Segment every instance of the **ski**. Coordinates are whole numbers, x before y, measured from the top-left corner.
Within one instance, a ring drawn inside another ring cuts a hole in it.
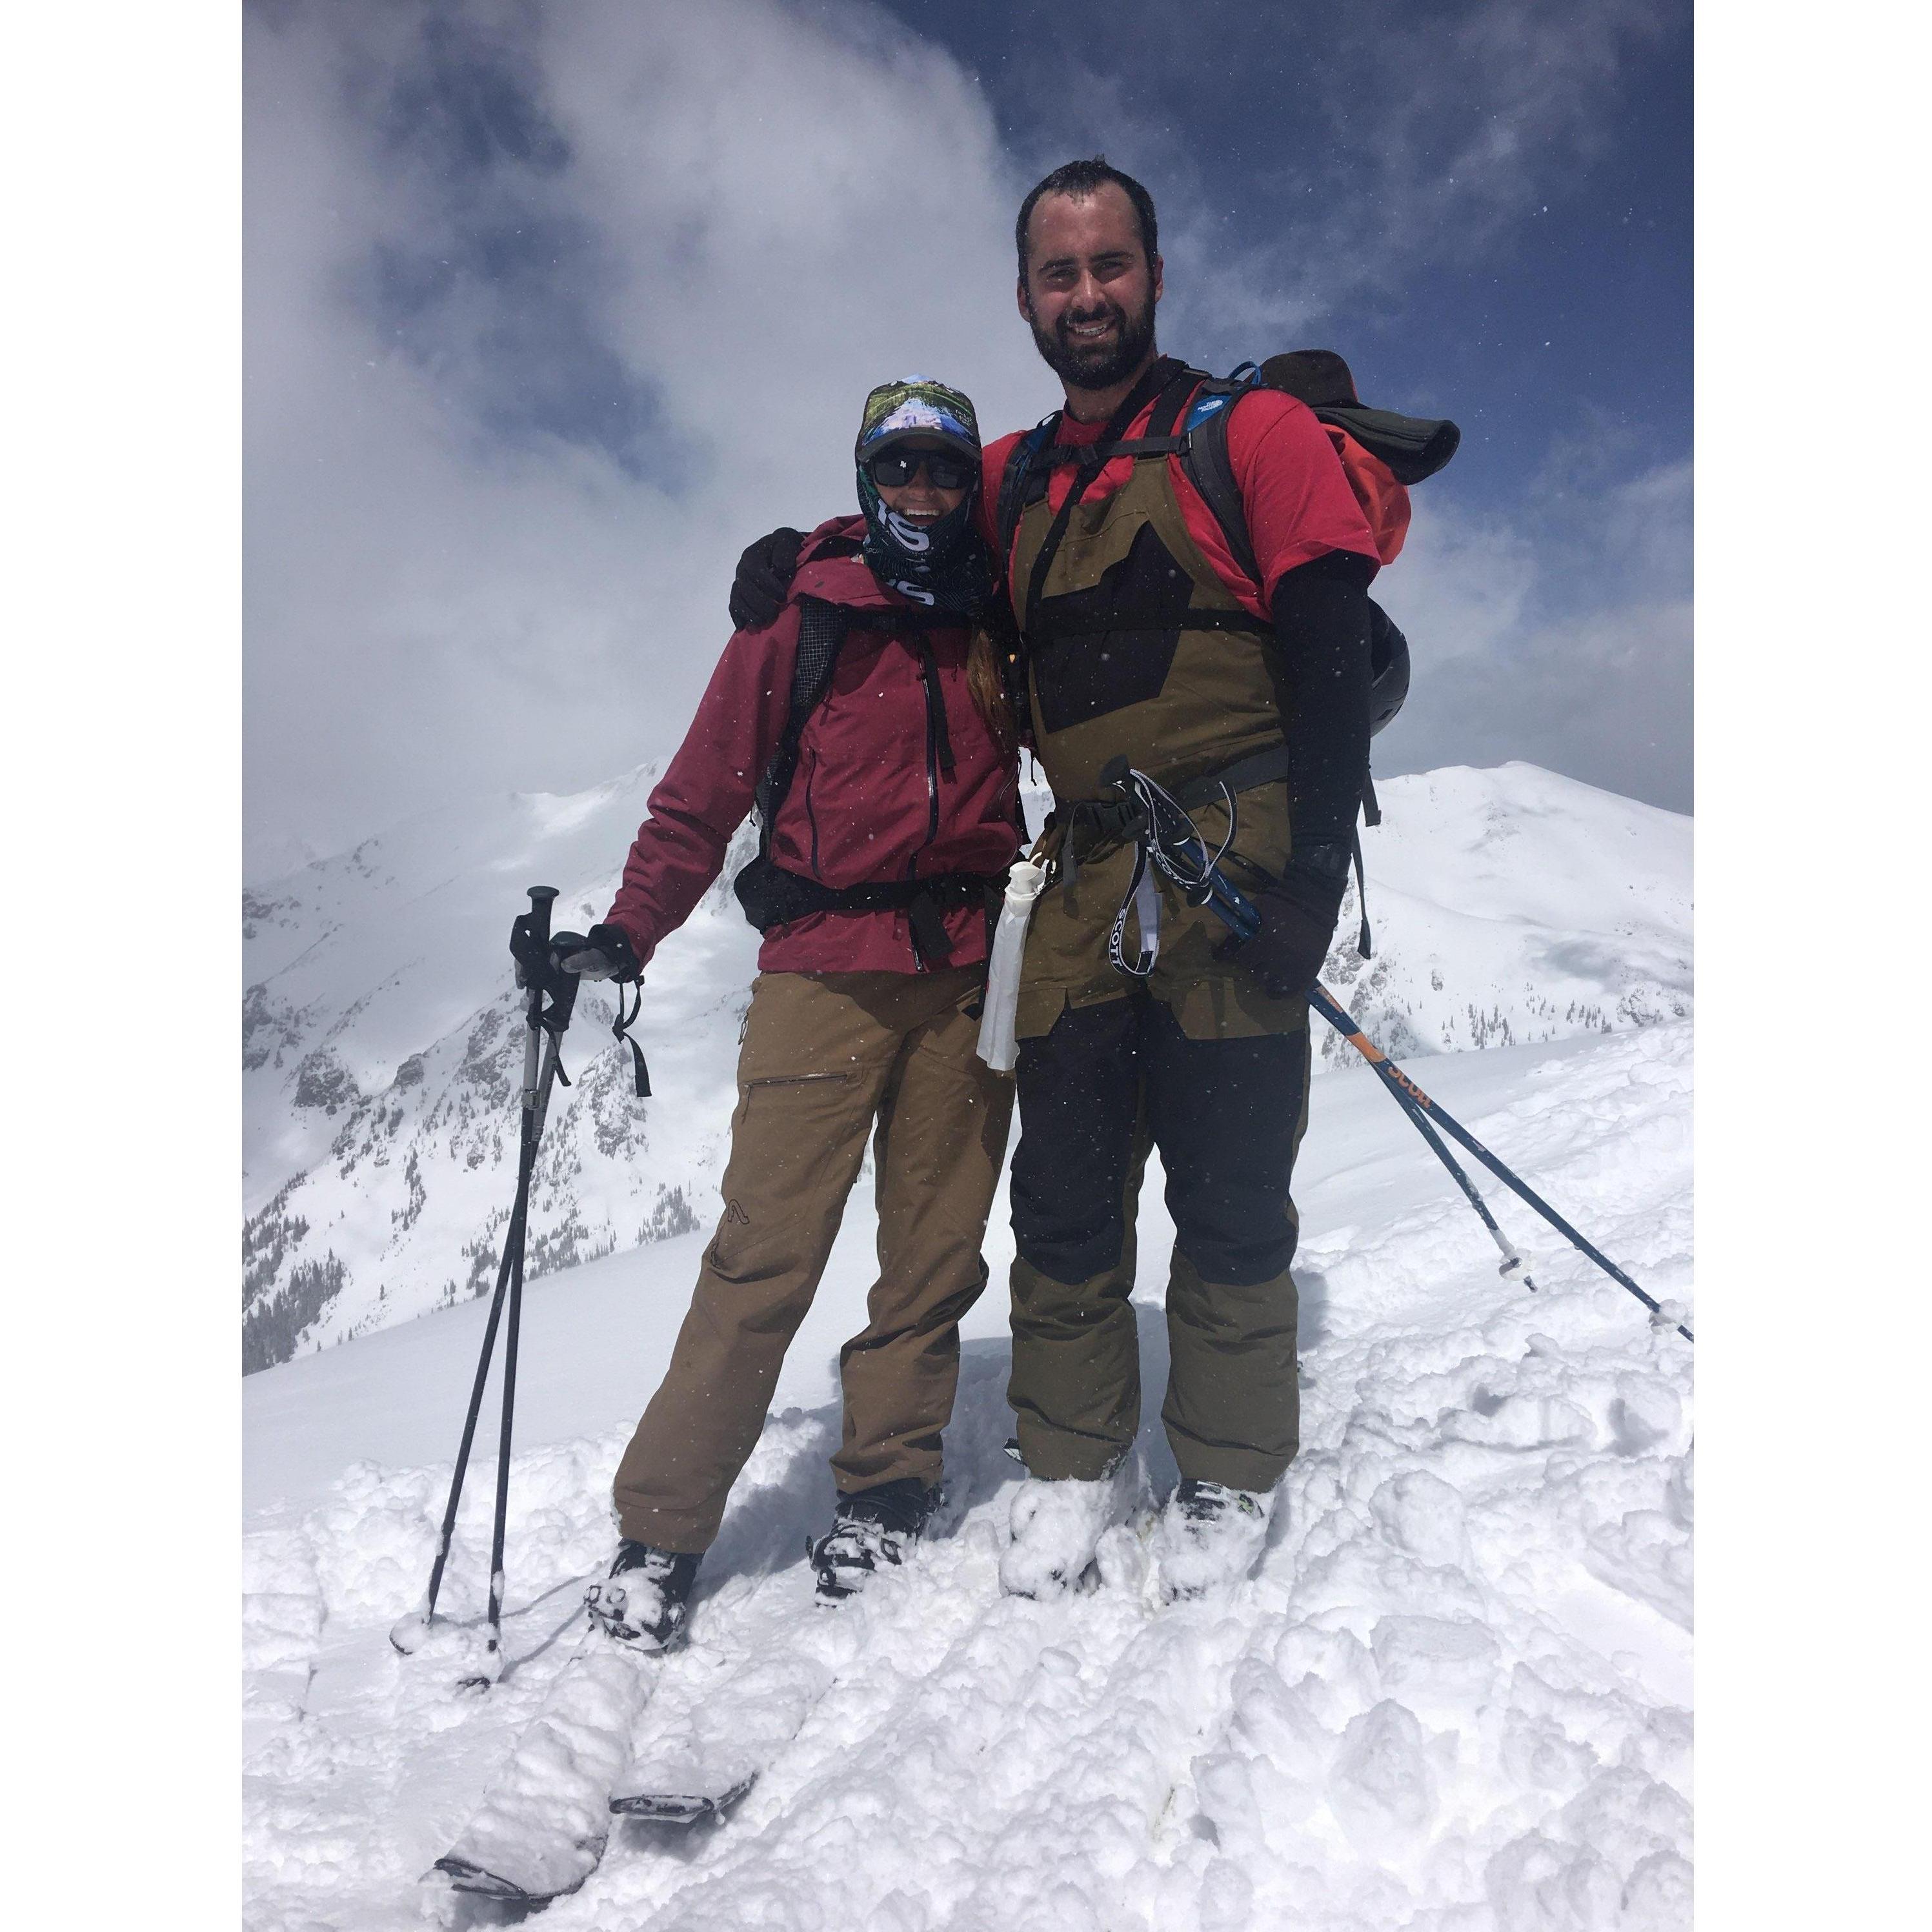
[[[458,1892],[524,1904],[540,1903],[578,1889],[598,1867],[608,1841],[610,1798],[630,1757],[632,1737],[658,1676],[658,1660],[626,1650],[592,1631],[563,1667],[537,1714],[520,1735],[507,1764],[487,1790],[482,1802],[447,1854],[436,1861],[432,1870]]]
[[[833,1671],[815,1658],[794,1654],[754,1658],[711,1682],[667,1687],[655,1704],[632,1764],[608,1806],[612,1814],[644,1820],[684,1825],[721,1818],[740,1802],[799,1732],[834,1679]]]
[[[449,1878],[452,1891],[515,1904],[538,1904],[557,1894],[526,1892],[517,1884],[452,1853],[438,1859],[433,1869]]]
[[[688,1825],[706,1819],[722,1817],[747,1795],[758,1781],[760,1773],[753,1772],[722,1791],[676,1792],[656,1791],[638,1792],[611,1798],[612,1814],[654,1822]]]

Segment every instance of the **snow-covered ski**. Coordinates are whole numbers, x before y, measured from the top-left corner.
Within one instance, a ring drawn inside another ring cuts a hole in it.
[[[659,1674],[658,1660],[632,1653],[591,1632],[560,1672],[541,1710],[520,1736],[508,1762],[451,1849],[432,1868],[456,1891],[506,1900],[537,1904],[574,1890],[596,1869],[608,1841],[610,1798],[630,1756],[632,1734]]]
[[[632,1762],[608,1806],[612,1814],[647,1820],[686,1824],[722,1816],[742,1798],[800,1729],[835,1679],[832,1670],[814,1657],[788,1653],[753,1658],[725,1674],[676,1687],[668,1684],[652,1708]]]
[[[646,1821],[688,1825],[706,1818],[721,1817],[750,1792],[760,1774],[754,1772],[724,1790],[687,1792],[640,1792],[613,1798],[610,1806],[612,1813]]]
[[[452,1853],[436,1860],[433,1870],[448,1877],[453,1891],[509,1903],[534,1904],[543,1902],[546,1897],[557,1895],[528,1893],[514,1882]]]

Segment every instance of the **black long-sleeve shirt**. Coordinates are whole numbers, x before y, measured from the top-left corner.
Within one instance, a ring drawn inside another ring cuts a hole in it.
[[[1294,849],[1350,844],[1367,774],[1371,716],[1370,605],[1366,590],[1376,572],[1372,562],[1352,553],[1334,550],[1286,573],[1277,585],[1270,611],[1288,682],[1284,722],[1290,758],[1290,820]]]

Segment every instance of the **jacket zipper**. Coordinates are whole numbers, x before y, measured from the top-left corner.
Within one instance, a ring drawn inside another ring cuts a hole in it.
[[[935,655],[929,640],[921,636],[918,646],[921,662],[921,678],[926,702],[926,775],[928,800],[928,829],[922,850],[936,842],[940,826],[939,776],[940,766],[940,753],[944,704]],[[917,854],[908,864],[908,877],[914,874]]]
[[[814,878],[822,880],[820,849],[819,831],[812,796],[812,782],[815,777],[818,760],[815,751],[805,781],[805,803],[810,833],[811,870]]]
[[[939,785],[943,733],[946,740],[945,767],[950,771],[950,733],[945,733],[942,694],[936,658],[929,638],[921,633],[916,642],[926,708],[926,766],[928,806],[928,821],[926,841],[908,859],[907,877],[916,878],[918,854],[937,842],[940,820]],[[908,934],[917,971],[929,970],[916,939],[911,938],[909,920]]]

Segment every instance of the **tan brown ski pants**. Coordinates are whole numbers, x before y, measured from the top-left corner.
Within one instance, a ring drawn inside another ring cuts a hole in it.
[[[980,1247],[1008,1137],[1013,1082],[988,1070],[975,1054],[984,966],[916,974],[763,974],[755,981],[741,1052],[722,1219],[709,1249],[668,1371],[622,1457],[613,1488],[622,1536],[676,1552],[702,1552],[717,1535],[729,1490],[760,1433],[787,1347],[812,1301],[871,1137],[874,1138],[880,1274],[868,1298],[868,1325],[842,1348],[843,1441],[832,1466],[842,1492],[907,1477],[936,1484],[958,1372],[958,1323],[988,1280]]]

